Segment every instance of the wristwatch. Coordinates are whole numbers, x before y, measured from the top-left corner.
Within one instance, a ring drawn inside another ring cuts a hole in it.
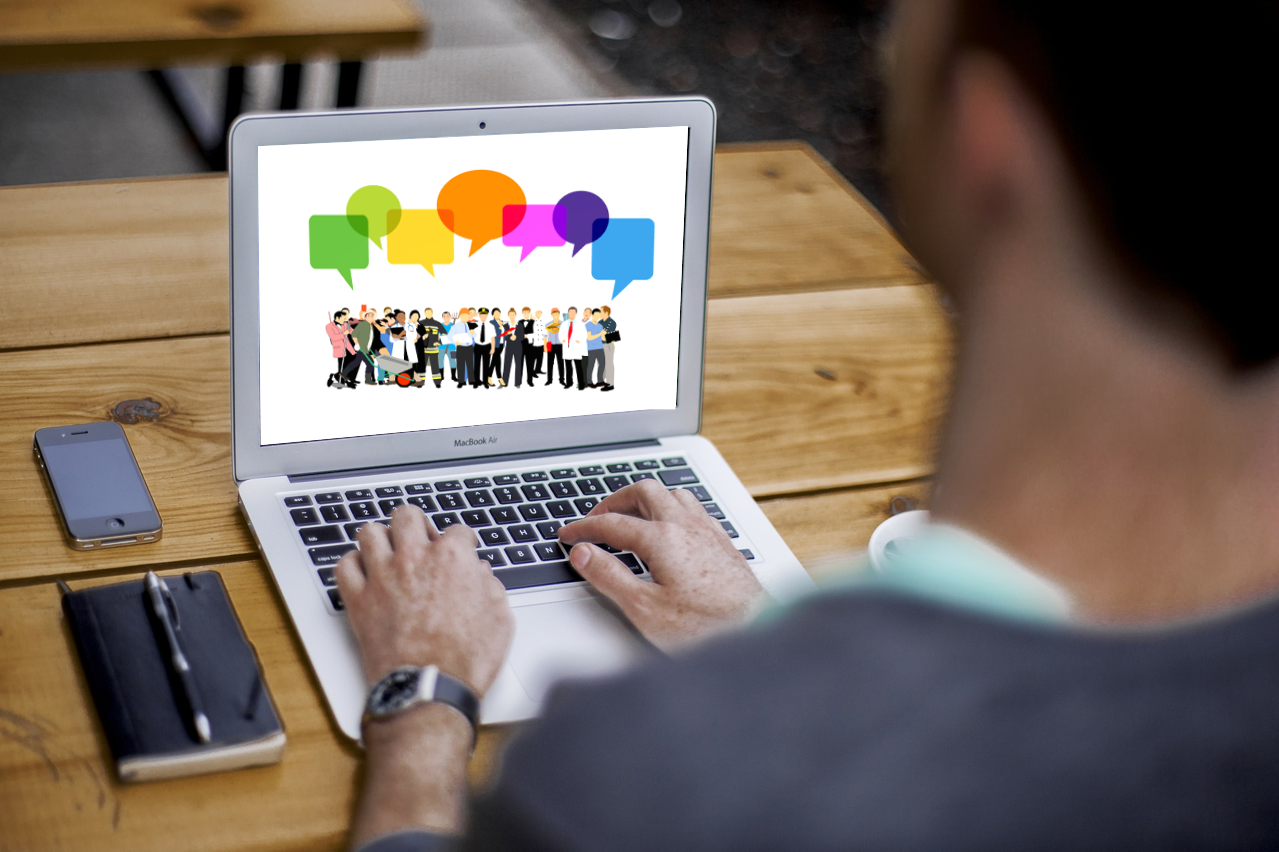
[[[459,711],[472,724],[473,738],[478,735],[479,699],[471,689],[461,681],[442,672],[434,665],[424,667],[408,666],[396,668],[383,677],[371,688],[364,712],[365,722],[393,717],[417,705],[432,702],[445,704]]]

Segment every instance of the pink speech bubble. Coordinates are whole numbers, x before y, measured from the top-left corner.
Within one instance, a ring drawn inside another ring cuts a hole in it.
[[[561,219],[565,216],[559,204],[542,205],[506,205],[503,209],[503,244],[507,246],[522,246],[521,263],[537,247],[552,247],[565,245],[567,239],[559,234],[554,224],[557,208],[561,209],[558,214]]]

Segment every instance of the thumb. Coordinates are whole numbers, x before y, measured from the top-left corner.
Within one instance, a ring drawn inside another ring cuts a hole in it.
[[[569,556],[571,565],[595,588],[615,603],[629,616],[632,607],[642,595],[649,593],[651,585],[636,577],[628,567],[615,557],[593,544],[581,543],[573,547]]]

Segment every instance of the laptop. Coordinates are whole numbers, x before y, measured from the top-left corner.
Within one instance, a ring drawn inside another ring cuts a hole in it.
[[[240,505],[341,731],[358,741],[367,685],[334,577],[334,564],[356,546],[355,533],[365,523],[384,523],[402,503],[417,505],[440,530],[461,522],[477,530],[480,553],[507,588],[517,627],[508,660],[482,705],[483,723],[509,722],[534,716],[555,682],[616,671],[653,650],[573,570],[554,533],[613,492],[646,478],[691,491],[725,530],[773,598],[784,602],[812,588],[807,574],[711,442],[699,436],[715,111],[703,98],[565,104],[259,115],[238,119],[230,134],[230,186],[233,463]],[[649,570],[634,554],[617,551],[618,558],[646,580]]]

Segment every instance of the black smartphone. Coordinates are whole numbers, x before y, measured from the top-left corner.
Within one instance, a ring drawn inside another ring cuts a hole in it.
[[[43,428],[34,433],[34,452],[48,483],[61,517],[68,542],[76,550],[90,550],[156,541],[161,537],[162,523],[122,427],[113,421],[72,426]]]

